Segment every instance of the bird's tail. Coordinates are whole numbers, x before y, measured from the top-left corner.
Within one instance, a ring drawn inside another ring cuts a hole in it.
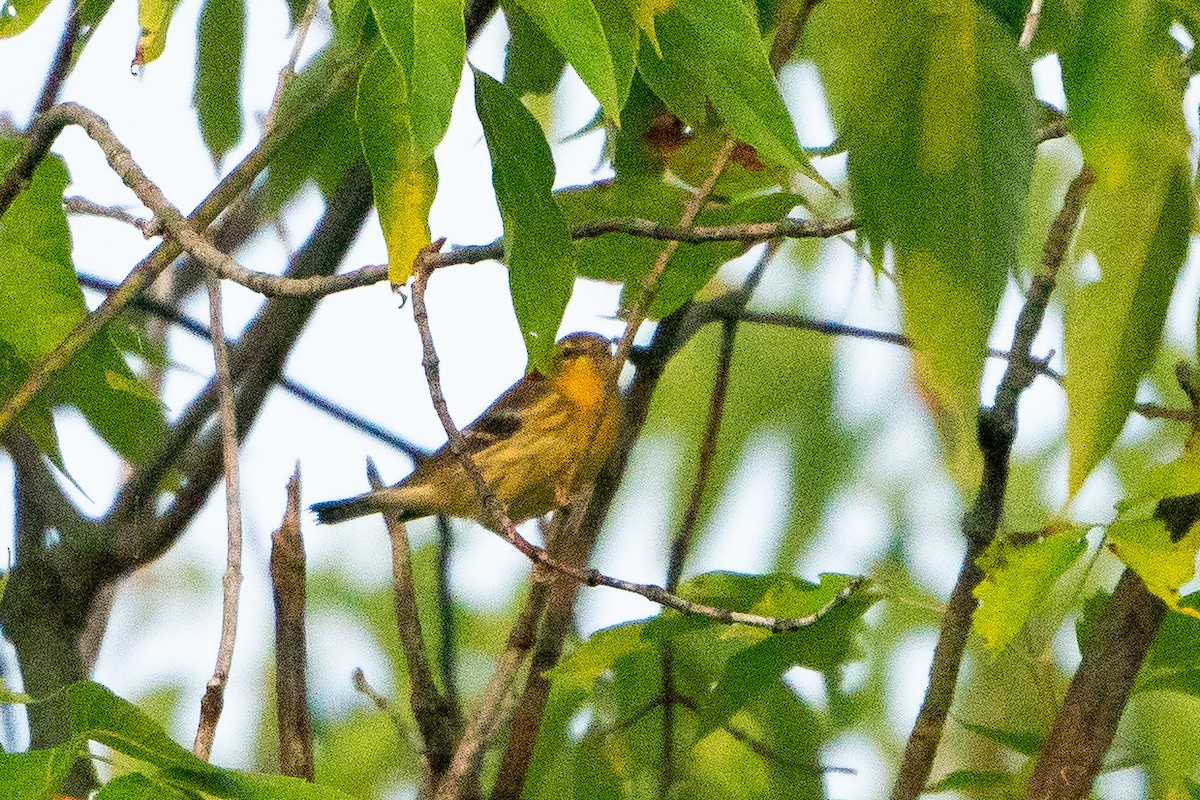
[[[383,488],[358,496],[341,500],[316,503],[310,507],[317,515],[318,523],[332,524],[380,512],[387,513],[404,522],[436,513],[440,508],[436,501],[436,495],[427,485],[400,485]]]
[[[317,521],[322,524],[333,524],[375,513],[382,510],[373,492],[355,497],[341,500],[321,502],[312,505],[311,509],[317,514]]]

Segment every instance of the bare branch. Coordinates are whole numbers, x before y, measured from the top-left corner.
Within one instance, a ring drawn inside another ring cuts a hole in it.
[[[63,199],[63,208],[70,213],[91,216],[109,219],[127,224],[137,229],[145,235],[148,233],[151,221],[136,216],[127,209],[121,207],[100,205],[87,198],[79,196],[72,196]]]
[[[40,114],[52,107],[57,101],[64,83],[69,74],[73,60],[75,47],[80,31],[80,10],[84,3],[80,0],[71,0],[65,26],[49,69],[38,100],[34,108],[34,114]]]
[[[442,513],[437,516],[438,543],[436,573],[436,590],[439,619],[440,669],[445,700],[455,711],[456,715],[461,716],[461,708],[457,688],[457,643],[454,601],[451,592],[450,571],[453,540],[451,525],[446,514]]]
[[[855,228],[851,218],[832,221],[785,219],[766,223],[743,223],[720,226],[671,226],[640,218],[604,218],[583,223],[570,232],[574,239],[594,238],[609,234],[622,234],[677,243],[740,242],[748,246],[775,238],[827,238],[843,234]],[[299,279],[278,276],[249,269],[208,243],[199,243],[185,232],[188,242],[185,248],[207,267],[217,270],[223,277],[267,296],[309,297],[314,298],[380,283],[388,279],[387,265],[368,265],[334,276]],[[504,258],[503,241],[488,244],[457,247],[445,253],[428,253],[424,266],[429,270]]]
[[[276,700],[279,735],[280,774],[312,781],[314,777],[312,729],[307,701],[305,600],[305,555],[300,527],[300,473],[298,464],[287,486],[287,505],[280,528],[273,534],[270,558],[270,571],[275,611],[275,670]]]
[[[1119,719],[1131,693],[1141,664],[1166,612],[1164,604],[1147,590],[1140,577],[1127,568],[1100,616],[1097,629],[1083,645],[1083,657],[1049,734],[1044,741],[1030,778],[1028,797],[1032,800],[1077,800],[1090,796],[1092,784],[1112,743]]]
[[[264,131],[269,131],[274,128],[277,114],[283,97],[287,88],[296,75],[295,69],[316,10],[316,0],[309,0],[300,19],[296,25],[294,33],[295,38],[289,58],[285,66],[281,69],[275,93],[263,124]]]
[[[1017,45],[1024,50],[1028,49],[1035,34],[1040,21],[1043,0],[1032,0],[1024,22],[1022,31]]]
[[[412,569],[411,549],[404,523],[395,515],[383,514],[391,546],[393,597],[399,638],[404,652],[410,683],[410,705],[419,730],[433,780],[437,781],[446,770],[454,753],[460,722],[457,709],[450,705],[438,690],[433,678],[419,615]],[[367,473],[371,488],[380,490],[384,485],[373,463],[368,460]]]
[[[210,272],[207,276],[211,327],[215,366],[215,377],[219,392],[219,412],[227,511],[228,541],[226,569],[223,580],[222,626],[216,665],[201,703],[200,720],[192,751],[203,760],[208,760],[223,704],[224,693],[232,662],[237,630],[238,600],[242,578],[241,567],[242,533],[238,461],[238,442],[232,384],[222,318],[220,277]]]

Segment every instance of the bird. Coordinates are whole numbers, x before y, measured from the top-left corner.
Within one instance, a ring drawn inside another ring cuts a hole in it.
[[[594,481],[616,441],[620,410],[620,394],[612,374],[614,366],[610,340],[596,333],[580,332],[561,338],[546,374],[531,369],[462,431],[465,448],[494,496],[505,505],[509,519],[517,524],[567,505],[571,496]],[[380,512],[407,521],[439,513],[477,520],[488,528],[497,524],[481,504],[476,487],[447,443],[421,462],[407,478],[394,485],[346,499],[312,504],[319,523],[332,524]]]

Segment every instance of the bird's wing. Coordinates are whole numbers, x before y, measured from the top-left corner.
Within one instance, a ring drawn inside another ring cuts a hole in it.
[[[545,378],[534,370],[511,387],[482,414],[463,430],[468,453],[475,454],[514,435],[521,427],[527,410],[546,396],[548,390]]]

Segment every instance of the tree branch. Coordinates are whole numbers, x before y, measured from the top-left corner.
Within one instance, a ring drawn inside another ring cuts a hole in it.
[[[113,532],[113,551],[122,573],[157,558],[172,544],[206,500],[219,475],[220,440],[210,435],[197,442],[193,440],[209,415],[216,387],[212,382],[184,413],[157,454],[126,481],[105,523]],[[279,374],[293,344],[315,307],[313,300],[278,297],[267,304],[246,331],[230,365],[238,389],[236,407],[239,436],[245,435]],[[352,166],[329,201],[326,212],[307,242],[294,258],[288,272],[299,277],[335,271],[361,226],[372,203],[369,172],[361,161]],[[149,526],[129,525],[147,504],[153,505],[163,476],[177,463],[187,479],[169,509]]]
[[[241,569],[242,529],[238,459],[238,445],[232,383],[224,333],[219,276],[210,272],[207,276],[211,331],[215,365],[214,378],[218,388],[223,471],[226,491],[228,542],[226,567],[223,579],[223,596],[221,634],[215,668],[201,702],[200,719],[193,746],[194,754],[206,762],[209,758],[217,724],[223,707],[224,692],[229,676],[237,634],[238,601],[242,577]]]
[[[1030,778],[1028,796],[1032,800],[1076,800],[1089,796],[1093,782],[1116,733],[1117,724],[1133,689],[1134,682],[1146,653],[1158,630],[1166,611],[1164,604],[1148,591],[1135,572],[1126,568],[1099,618],[1098,628],[1083,646],[1083,657],[1048,736],[1044,741]]]
[[[977,600],[972,592],[984,576],[976,561],[994,538],[1000,521],[1007,486],[1010,450],[1017,431],[1017,401],[1037,373],[1030,367],[1032,343],[1041,325],[1059,270],[1080,217],[1087,193],[1095,179],[1086,166],[1069,186],[1064,202],[1052,225],[1044,246],[1041,270],[1034,278],[1017,321],[1010,358],[991,407],[979,410],[979,442],[985,464],[974,506],[964,517],[962,529],[967,542],[967,551],[944,615],[932,663],[929,684],[916,722],[910,736],[890,800],[914,800],[921,793],[929,776],[954,695],[956,683]]]
[[[505,649],[497,659],[494,672],[472,712],[448,767],[435,789],[434,800],[455,800],[474,797],[478,794],[478,777],[483,755],[514,707],[513,689],[521,666],[534,643],[537,624],[544,609],[549,588],[548,582],[535,576],[539,568],[534,566],[535,577],[522,610],[510,633]]]
[[[384,521],[388,532],[391,550],[393,597],[399,637],[405,657],[410,685],[410,706],[420,734],[425,758],[435,785],[447,769],[454,754],[461,721],[459,709],[450,704],[438,690],[433,678],[419,615],[413,578],[411,550],[404,523],[395,515],[384,513]],[[371,489],[380,490],[384,485],[373,463],[368,462],[367,472]]]
[[[310,782],[314,781],[313,739],[307,701],[305,603],[305,555],[300,527],[300,473],[298,464],[287,486],[287,505],[280,527],[273,535],[270,556],[270,573],[275,612],[275,675],[280,771],[283,775],[302,778]]]
[[[80,11],[83,4],[82,0],[71,0],[64,28],[40,95],[34,107],[34,114],[41,114],[56,103],[64,83],[69,74],[74,55],[74,51],[80,28]]]
[[[744,223],[716,226],[664,225],[644,218],[604,218],[579,224],[571,232],[572,239],[586,239],[616,233],[677,243],[740,242],[748,246],[775,238],[827,238],[843,234],[855,228],[851,218],[832,221],[785,219],[766,223]],[[183,230],[185,249],[207,267],[215,270],[223,277],[267,296],[305,297],[315,298],[379,283],[388,280],[387,265],[369,265],[333,276],[298,279],[279,276],[248,269],[214,246]],[[457,247],[445,253],[430,253],[426,258],[426,268],[430,270],[490,260],[502,260],[505,254],[503,242],[498,241],[488,245],[472,245]]]

